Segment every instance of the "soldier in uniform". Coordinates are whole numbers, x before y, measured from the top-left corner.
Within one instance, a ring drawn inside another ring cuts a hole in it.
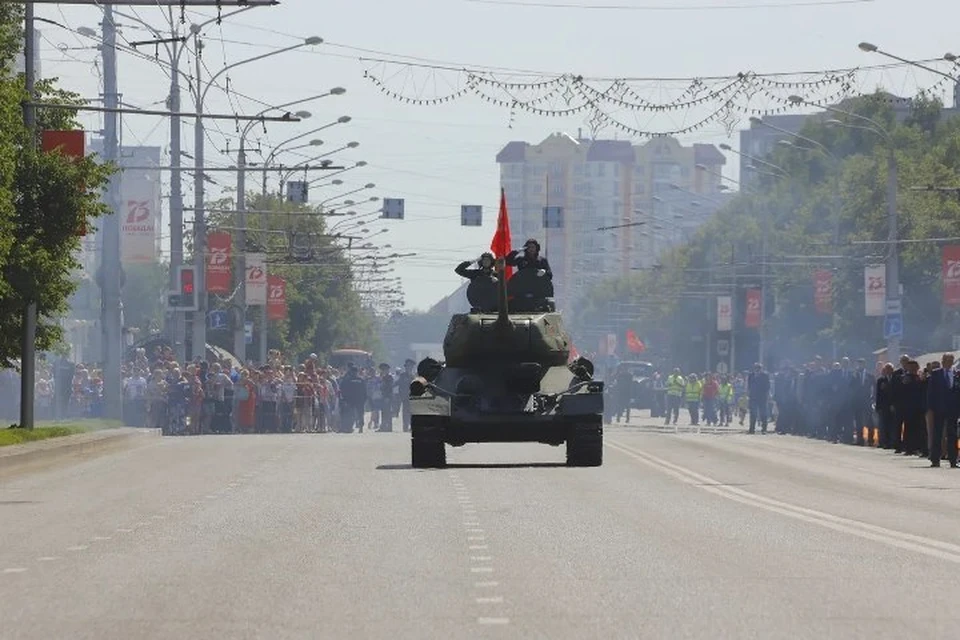
[[[483,276],[491,279],[495,279],[495,275],[493,270],[495,262],[493,254],[489,252],[484,252],[477,261],[472,261],[468,260],[462,262],[455,268],[455,272],[459,275],[472,281],[476,278]],[[470,265],[476,263],[478,268],[471,269]]]
[[[552,280],[552,271],[546,258],[540,256],[540,243],[534,239],[528,239],[524,244],[522,250],[513,250],[506,256],[505,261],[506,265],[515,267],[519,270],[529,269],[533,269],[537,270],[539,275]]]

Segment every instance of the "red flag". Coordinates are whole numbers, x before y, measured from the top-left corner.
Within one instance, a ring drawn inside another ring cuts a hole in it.
[[[491,243],[490,249],[496,258],[504,258],[511,250],[511,241],[509,221],[504,188],[501,188],[501,199],[496,231]],[[513,267],[507,266],[505,269],[505,277],[508,281],[513,272]]]
[[[948,306],[953,306],[960,305],[960,246],[951,245],[943,247],[942,256],[943,303]]]
[[[630,351],[634,353],[642,353],[645,349],[645,344],[640,340],[632,329],[627,329],[626,336],[627,346]]]

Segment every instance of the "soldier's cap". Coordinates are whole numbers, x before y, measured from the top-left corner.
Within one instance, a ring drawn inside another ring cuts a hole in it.
[[[525,249],[529,246],[535,246],[538,250],[540,249],[540,245],[538,241],[534,239],[531,238],[526,241],[523,246]]]
[[[411,366],[416,364],[414,360],[409,358],[408,358],[404,361],[404,365],[407,366]]]
[[[385,369],[389,370],[390,369],[390,365],[386,363],[382,363],[378,366],[381,370]]]

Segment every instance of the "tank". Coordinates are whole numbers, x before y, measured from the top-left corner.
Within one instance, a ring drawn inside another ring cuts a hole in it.
[[[471,312],[452,316],[443,343],[444,360],[425,358],[419,364],[410,391],[412,467],[433,468],[446,466],[446,447],[485,442],[537,442],[555,446],[566,445],[567,466],[598,466],[602,465],[603,413],[603,382],[595,379],[593,364],[583,357],[570,362],[570,339],[554,306],[552,282],[529,269],[518,271],[509,281],[475,278],[466,290]],[[502,272],[502,259],[496,266]]]

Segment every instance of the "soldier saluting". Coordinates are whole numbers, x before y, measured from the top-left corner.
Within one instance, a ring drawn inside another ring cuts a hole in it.
[[[492,280],[496,278],[493,270],[495,259],[492,253],[488,252],[484,252],[477,261],[466,260],[461,263],[455,268],[455,272],[459,275],[472,281],[476,278],[482,276]],[[479,267],[471,269],[470,265],[476,263]]]
[[[513,250],[505,257],[505,265],[515,267],[519,270],[532,269],[536,270],[538,276],[544,277],[552,281],[552,271],[546,258],[540,256],[540,243],[534,239],[528,239],[524,244],[522,250]]]

